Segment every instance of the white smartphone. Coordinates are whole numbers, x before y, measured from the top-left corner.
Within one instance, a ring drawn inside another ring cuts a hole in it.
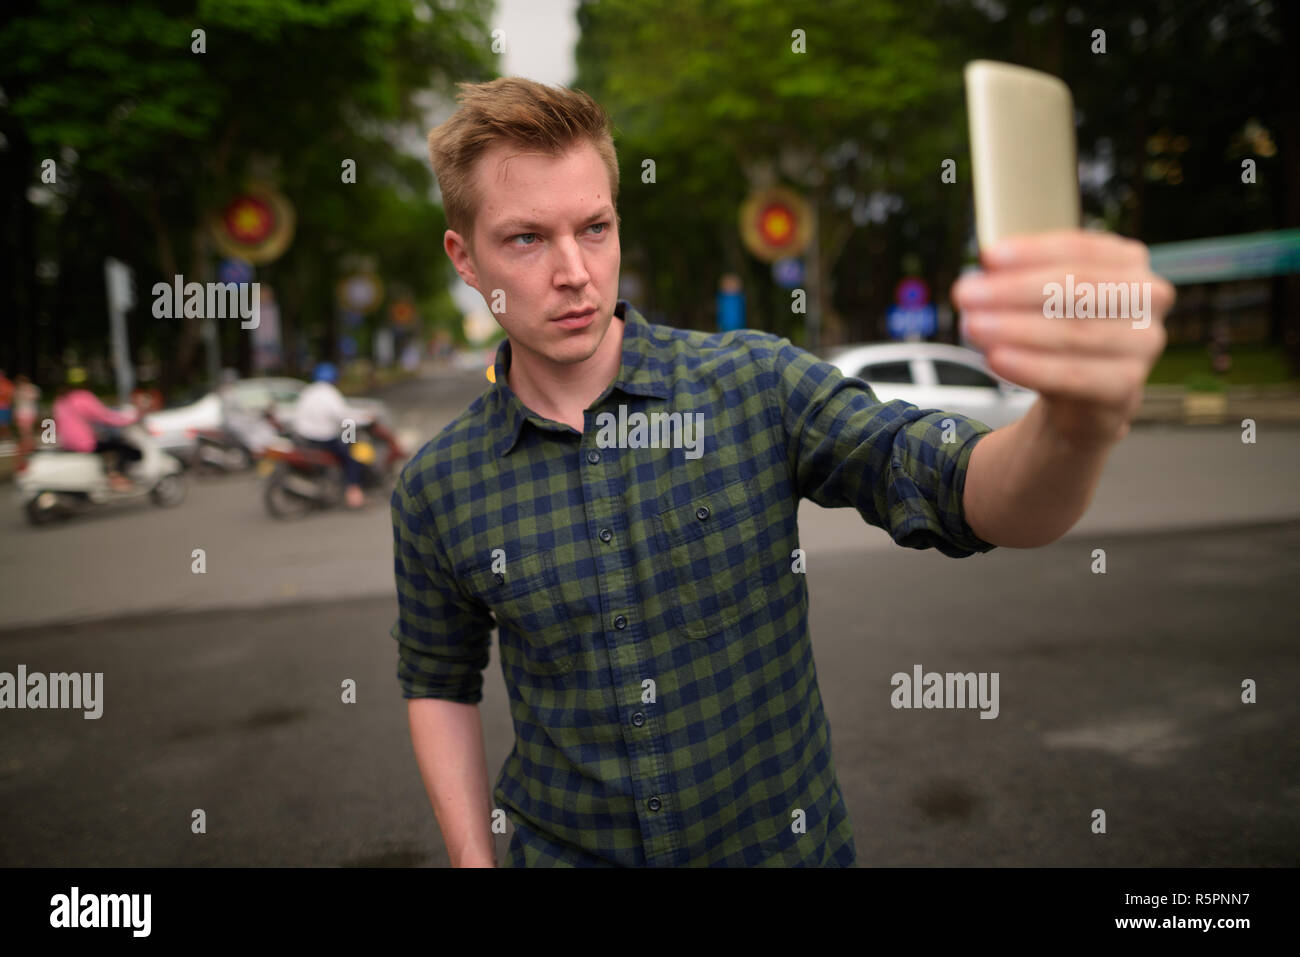
[[[992,61],[971,61],[964,69],[974,190],[977,241],[982,250],[1008,236],[1080,228],[1080,202],[1073,106],[1069,87],[1057,77],[1023,67]]]

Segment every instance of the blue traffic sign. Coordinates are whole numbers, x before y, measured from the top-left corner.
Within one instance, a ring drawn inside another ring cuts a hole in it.
[[[902,279],[896,288],[896,301],[899,306],[906,308],[917,308],[927,305],[929,301],[929,292],[928,287],[923,280],[915,277],[910,277]]]
[[[242,260],[234,258],[226,258],[221,260],[218,269],[218,278],[221,283],[247,283],[253,281],[254,269],[252,265]]]
[[[772,263],[772,273],[774,281],[781,287],[787,289],[793,289],[801,285],[804,280],[804,265],[802,260],[798,258],[784,258]]]
[[[931,305],[918,307],[908,308],[896,306],[890,307],[887,313],[887,330],[892,339],[911,339],[929,337],[937,331],[937,315],[935,307]]]

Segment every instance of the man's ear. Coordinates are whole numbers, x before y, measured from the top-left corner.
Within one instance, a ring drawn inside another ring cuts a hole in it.
[[[449,229],[444,232],[444,249],[460,277],[470,286],[482,292],[479,286],[476,272],[468,248],[460,234],[453,230]]]

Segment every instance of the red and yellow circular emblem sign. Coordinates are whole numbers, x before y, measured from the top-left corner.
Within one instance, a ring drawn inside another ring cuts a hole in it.
[[[811,238],[812,218],[810,209],[802,197],[788,188],[777,186],[752,193],[742,206],[740,214],[740,228],[742,239],[747,249],[759,259],[768,262],[801,255]]]
[[[242,244],[255,245],[263,243],[273,230],[275,219],[270,207],[260,198],[251,196],[240,196],[230,203],[224,211],[222,216],[224,228],[229,236]]]
[[[415,316],[415,309],[411,302],[404,300],[397,300],[390,308],[390,317],[393,323],[404,326],[410,324]]]
[[[778,202],[769,205],[760,213],[759,224],[759,232],[765,242],[774,246],[785,246],[790,243],[794,235],[794,214],[786,207]]]
[[[227,257],[238,258],[256,265],[266,264],[279,258],[292,241],[295,224],[293,205],[283,195],[265,186],[252,186],[233,198],[210,219],[212,235],[219,250]]]

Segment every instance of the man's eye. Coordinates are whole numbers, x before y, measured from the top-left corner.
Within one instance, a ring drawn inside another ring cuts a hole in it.
[[[511,241],[513,245],[515,240],[522,239],[526,237],[538,237],[538,234],[534,233],[525,233],[527,234],[522,234],[512,237]],[[527,246],[528,245],[533,245],[536,243],[522,243],[521,245]]]
[[[587,228],[592,229],[600,227],[603,231],[597,235],[604,235],[605,232],[607,232],[609,224],[608,222],[600,222],[602,223],[593,224]]]

